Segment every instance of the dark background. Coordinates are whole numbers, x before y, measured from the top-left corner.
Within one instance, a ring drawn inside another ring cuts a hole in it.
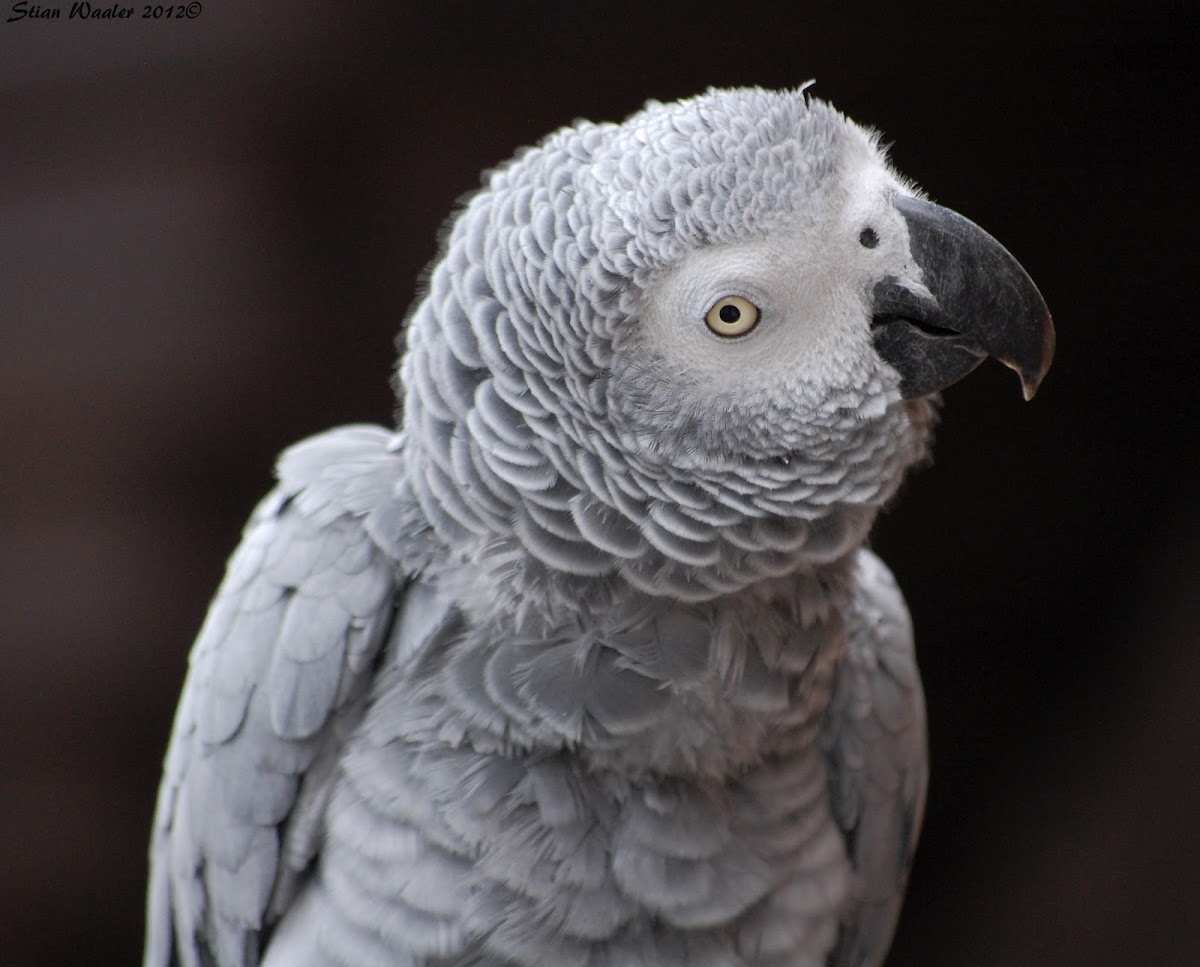
[[[899,577],[915,617],[930,711],[933,775],[926,827],[891,965],[1188,965],[1200,963],[1200,508],[1198,504],[1196,82],[1184,40],[1197,34],[1191,5],[1181,2],[940,9],[852,6],[572,3],[206,3],[195,21],[4,21],[10,4],[0,3],[0,958],[8,966],[134,962],[139,948],[146,841],[159,765],[190,642],[249,509],[269,485],[273,456],[292,440],[342,422],[390,420],[394,334],[445,215],[483,169],[572,118],[621,119],[648,98],[673,99],[716,85],[792,86],[816,76],[815,93],[886,133],[899,169],[1004,240],[1040,284],[1058,323],[1059,357],[1035,403],[1024,405],[1012,374],[992,364],[949,392],[934,467],[913,476],[874,540]]]

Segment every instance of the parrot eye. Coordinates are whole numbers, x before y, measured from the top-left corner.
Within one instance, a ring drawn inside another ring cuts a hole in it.
[[[875,248],[879,242],[879,238],[877,232],[872,228],[868,226],[862,230],[859,236],[859,241],[862,246],[869,249]]]
[[[706,323],[712,332],[725,337],[735,337],[744,335],[752,330],[759,320],[759,309],[745,298],[738,296],[725,296],[714,303],[705,316]]]

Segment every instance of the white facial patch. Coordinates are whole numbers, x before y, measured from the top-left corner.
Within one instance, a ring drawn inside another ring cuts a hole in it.
[[[858,355],[869,338],[869,322],[859,287],[848,284],[834,251],[799,235],[779,235],[766,239],[696,250],[663,275],[649,292],[639,326],[644,346],[665,363],[664,378],[712,392],[754,396],[763,390],[797,392],[798,374],[805,373],[805,382],[838,383],[837,373],[849,360],[843,357]],[[713,309],[733,302],[746,311],[740,300],[750,303],[758,314],[756,323],[742,335],[733,321],[728,336],[712,323]]]

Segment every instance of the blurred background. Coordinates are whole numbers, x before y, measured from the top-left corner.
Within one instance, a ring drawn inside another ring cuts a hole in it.
[[[1057,317],[1059,356],[1035,403],[1024,405],[1013,375],[992,364],[948,392],[934,466],[913,476],[873,541],[898,575],[914,615],[930,710],[933,774],[925,833],[890,965],[1189,965],[1200,963],[1200,552],[1197,296],[1198,235],[1194,4],[1175,2],[1004,5],[901,13],[895,5],[532,3],[205,3],[197,18],[99,21],[0,18],[0,963],[13,966],[135,962],[139,955],[146,844],[160,762],[191,641],[248,512],[270,485],[274,454],[297,438],[348,421],[390,421],[394,337],[445,216],[484,169],[572,118],[622,119],[648,98],[673,99],[717,85],[793,86],[816,77],[814,93],[886,133],[899,169],[1003,240],[1036,279]]]

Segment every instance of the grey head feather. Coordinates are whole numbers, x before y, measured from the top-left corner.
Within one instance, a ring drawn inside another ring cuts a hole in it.
[[[761,580],[840,558],[862,541],[878,509],[894,492],[905,470],[925,455],[933,418],[929,401],[901,402],[895,375],[869,353],[859,368],[742,400],[681,393],[667,362],[646,341],[642,323],[648,293],[689,253],[788,233],[818,238],[852,189],[851,175],[872,164],[900,187],[912,189],[887,167],[876,137],[802,91],[720,90],[674,104],[653,103],[620,125],[581,122],[559,131],[494,171],[452,224],[423,298],[410,317],[399,380],[409,486],[441,548],[443,569],[470,570],[474,595],[502,608],[520,602],[577,608],[580,599],[604,599],[616,586],[690,602],[711,599]]]

